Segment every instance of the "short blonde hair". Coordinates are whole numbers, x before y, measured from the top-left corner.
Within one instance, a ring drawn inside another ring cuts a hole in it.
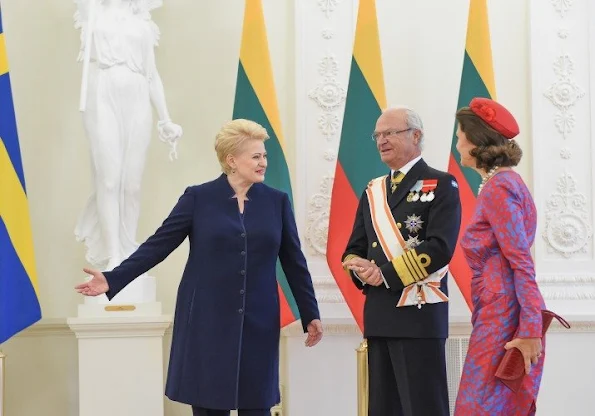
[[[224,124],[216,136],[215,143],[215,150],[223,172],[229,174],[231,169],[226,160],[228,155],[236,155],[247,141],[252,140],[257,140],[266,141],[269,137],[266,129],[259,124],[253,121],[245,119],[236,119]]]

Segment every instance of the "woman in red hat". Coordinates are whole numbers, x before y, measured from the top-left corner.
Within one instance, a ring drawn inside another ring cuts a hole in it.
[[[531,194],[519,174],[511,169],[520,162],[522,152],[514,138],[519,132],[518,124],[508,110],[493,100],[475,97],[468,107],[461,108],[457,113],[458,128],[456,133],[458,140],[456,148],[460,154],[462,166],[471,168],[481,175],[475,212],[460,242],[473,274],[471,286],[474,310],[472,316],[473,328],[455,408],[455,416],[523,416],[535,414],[535,406],[543,368],[542,324],[541,311],[545,305],[535,280],[535,271],[530,249],[534,241],[536,229],[536,210]],[[506,350],[517,347],[524,356],[526,375],[518,392],[511,391],[494,375]]]

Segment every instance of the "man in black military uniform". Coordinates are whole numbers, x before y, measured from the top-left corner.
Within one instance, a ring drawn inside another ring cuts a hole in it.
[[[371,181],[360,199],[352,233],[343,257],[343,267],[366,296],[364,311],[364,335],[368,341],[369,385],[369,416],[449,416],[449,410],[445,355],[445,342],[448,335],[448,300],[447,282],[448,266],[456,246],[461,218],[461,208],[457,182],[452,175],[429,167],[420,156],[423,143],[423,125],[418,114],[408,108],[392,108],[384,111],[378,119],[373,136],[382,160],[391,170],[389,174]]]

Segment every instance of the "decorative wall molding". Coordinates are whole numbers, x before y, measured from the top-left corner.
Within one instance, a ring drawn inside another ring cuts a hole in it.
[[[573,284],[579,284],[583,283],[590,284],[595,284],[595,274],[582,275],[580,274],[565,274],[561,275],[544,275],[542,276],[538,275],[536,280],[540,284],[564,284],[568,283]]]
[[[538,274],[536,280],[540,288],[540,290],[545,300],[556,300],[590,301],[595,300],[595,274],[576,274],[569,273],[565,274],[555,275],[548,274],[542,275]]]
[[[16,335],[16,337],[22,338],[35,337],[50,337],[54,336],[63,337],[76,337],[67,324],[66,318],[47,318],[39,321]]]
[[[307,215],[307,226],[305,235],[307,243],[312,253],[316,255],[324,256],[326,252],[329,218],[329,210],[331,198],[332,186],[334,177],[327,174],[322,180],[320,184],[319,192],[312,195],[309,200],[309,205]]]
[[[562,55],[557,57],[553,64],[553,70],[557,77],[556,81],[551,84],[549,88],[544,94],[557,109],[554,121],[557,129],[564,139],[567,139],[569,134],[573,131],[576,122],[574,114],[570,109],[575,106],[579,100],[585,96],[585,92],[581,88],[576,82],[573,76],[575,70],[574,66],[574,62],[569,55]]]
[[[538,284],[545,299],[549,301],[561,301],[565,308],[581,310],[586,307],[584,302],[595,300],[595,273],[591,274],[595,267],[593,235],[595,150],[593,138],[595,134],[595,117],[592,111],[595,94],[595,36],[594,31],[595,5],[585,0],[550,0],[550,7],[544,7],[543,0],[531,0],[530,13],[530,60],[532,92],[531,108],[533,145],[532,154],[534,185],[533,193],[538,212],[538,230],[540,238],[535,240],[535,255]],[[548,67],[554,71],[539,71],[535,69]]]
[[[309,92],[309,97],[316,102],[317,105],[324,111],[330,112],[338,108],[343,105],[346,97],[346,90],[338,82],[334,76],[327,76],[321,80],[317,86]],[[321,61],[319,65],[323,65],[323,61]]]
[[[586,253],[588,244],[592,236],[592,230],[589,222],[587,210],[587,199],[585,195],[578,192],[575,179],[571,173],[565,172],[557,179],[557,190],[552,193],[546,203],[546,223],[543,236],[547,243],[549,251],[557,253],[568,259],[578,253]]]
[[[333,30],[329,28],[326,28],[322,30],[321,34],[323,38],[323,39],[328,40],[332,39],[334,36],[334,32]]]
[[[332,11],[333,13],[337,6],[342,0],[318,0],[318,4],[320,8],[320,10],[324,13],[327,18],[327,19],[331,17]]]
[[[565,160],[567,160],[571,158],[572,157],[572,153],[571,149],[565,147],[560,150],[560,157]]]
[[[16,337],[21,338],[63,336],[72,337],[74,340],[75,335],[66,323],[66,318],[51,318],[49,319],[44,319],[20,333]],[[323,319],[324,336],[358,335],[362,336],[359,328],[352,319],[336,318],[331,318],[327,319]],[[595,332],[595,315],[589,316],[573,317],[568,320],[571,325],[571,329],[567,330],[556,322],[553,323],[550,331],[587,332]],[[470,322],[451,322],[449,326],[450,330],[450,337],[465,336],[470,335],[472,327]],[[303,330],[300,322],[295,322],[282,329],[282,336],[286,337],[303,336]],[[591,282],[595,284],[595,275],[583,276]],[[171,334],[171,326],[166,332],[166,334]]]
[[[571,326],[570,330],[564,327],[554,320],[549,328],[548,333],[554,332],[573,333],[595,333],[595,316],[575,316],[571,317],[565,317]],[[324,337],[333,336],[355,335],[362,336],[361,331],[354,321],[333,319],[329,319],[327,323],[323,318]],[[470,322],[451,322],[449,325],[449,338],[460,338],[467,339],[470,335],[472,330],[472,326]],[[282,337],[303,337],[304,333],[300,322],[296,322],[282,329]]]
[[[345,25],[345,21],[355,23],[354,15],[357,11],[357,2],[339,0],[295,1],[296,59],[296,103],[297,183],[296,190],[301,196],[301,205],[296,206],[296,218],[299,224],[318,301],[323,304],[342,304],[344,300],[329,269],[325,258],[327,245],[330,204],[334,172],[337,162],[339,141],[348,82],[355,25]]]
[[[570,34],[569,30],[565,27],[560,27],[557,32],[557,36],[561,39],[566,39],[569,35]]]
[[[333,113],[325,112],[318,117],[318,126],[320,130],[326,139],[330,141],[335,137],[340,128],[340,119],[337,115]]]
[[[327,149],[324,153],[324,155],[323,156],[326,161],[331,162],[335,161],[337,158],[337,151],[333,149]]]
[[[551,0],[551,2],[555,9],[558,14],[559,14],[563,19],[573,5],[574,0]]]
[[[334,318],[326,319],[322,319],[324,334],[324,336],[336,336],[351,335],[362,336],[360,329],[352,319]],[[282,337],[303,337],[304,335],[302,327],[300,322],[295,322],[282,329]]]
[[[339,290],[337,290],[337,286],[335,280],[331,277],[325,276],[323,277],[315,277],[314,280],[316,288],[316,298],[319,303],[336,304],[344,303],[345,302],[344,298]]]

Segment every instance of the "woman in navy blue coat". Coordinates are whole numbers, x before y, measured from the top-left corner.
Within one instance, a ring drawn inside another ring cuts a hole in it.
[[[308,334],[305,345],[313,346],[322,338],[322,330],[318,307],[306,261],[301,249],[294,217],[287,194],[263,184],[267,163],[264,142],[268,137],[266,129],[251,121],[239,119],[227,123],[216,136],[215,148],[224,173],[213,181],[196,186],[189,186],[160,228],[127,259],[110,272],[83,269],[93,276],[91,280],[76,287],[78,292],[88,296],[96,296],[105,292],[110,300],[130,282],[162,261],[188,237],[190,244],[189,256],[178,291],[166,391],[166,395],[172,400],[192,405],[194,415],[201,416],[229,415],[229,409],[238,409],[241,416],[270,415],[270,408],[279,402],[279,349],[280,321],[279,298],[276,279],[276,263],[279,259],[297,303],[304,329]]]

